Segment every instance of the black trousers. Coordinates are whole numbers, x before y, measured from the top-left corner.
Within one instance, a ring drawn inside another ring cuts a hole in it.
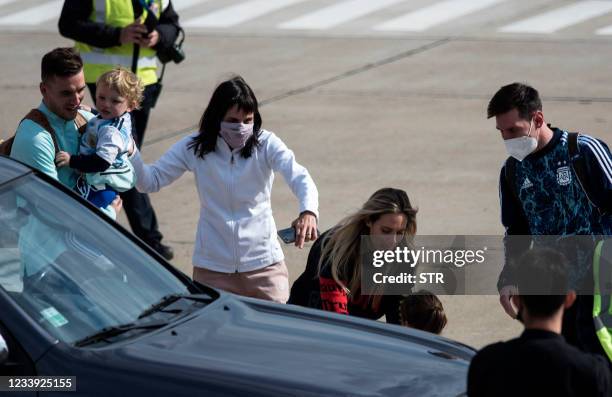
[[[163,237],[159,230],[156,215],[147,194],[139,192],[134,188],[120,194],[123,201],[123,206],[131,228],[134,234],[148,244],[154,247],[160,243]],[[140,108],[131,112],[132,122],[132,134],[138,148],[140,149],[144,140],[145,132],[154,98],[152,98],[157,88],[154,84],[145,87],[144,94],[144,99]],[[95,83],[88,83],[87,85],[95,102],[96,87]]]
[[[592,315],[593,309],[593,295],[578,295],[576,300],[572,306],[564,312],[562,329],[562,333],[567,342],[575,346],[584,351],[601,355],[607,359],[607,356],[597,336]]]

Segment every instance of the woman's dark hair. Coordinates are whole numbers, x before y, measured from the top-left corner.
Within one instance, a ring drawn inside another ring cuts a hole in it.
[[[219,134],[221,124],[228,110],[235,106],[240,110],[250,113],[254,112],[254,122],[253,135],[246,143],[244,147],[240,152],[241,156],[248,159],[252,154],[253,148],[259,145],[259,136],[261,131],[262,119],[258,109],[258,102],[252,90],[242,77],[236,76],[221,83],[215,90],[201,118],[199,128],[199,135],[193,138],[188,147],[193,150],[196,156],[202,158],[207,154],[214,151]]]
[[[439,335],[448,322],[441,302],[432,292],[422,290],[403,299],[400,304],[400,318],[403,325],[437,334]]]

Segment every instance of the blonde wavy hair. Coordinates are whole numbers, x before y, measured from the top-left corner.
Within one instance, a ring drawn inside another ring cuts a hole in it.
[[[405,214],[407,221],[404,235],[415,235],[417,227],[416,222],[417,209],[412,207],[407,194],[404,190],[389,188],[384,188],[377,191],[363,204],[362,208],[355,213],[343,219],[335,228],[332,233],[328,233],[322,242],[322,252],[319,263],[319,274],[324,261],[331,257],[331,271],[333,279],[349,294],[359,289],[361,282],[361,236],[370,234],[369,224],[376,222],[380,217],[386,214]],[[377,301],[381,301],[379,295]]]
[[[138,77],[133,72],[123,67],[119,66],[106,72],[99,77],[96,83],[96,88],[103,84],[115,90],[128,101],[129,105],[132,109],[138,109],[143,99],[144,86]]]

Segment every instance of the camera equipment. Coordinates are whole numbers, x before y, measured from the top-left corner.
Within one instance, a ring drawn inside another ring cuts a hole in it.
[[[161,92],[163,85],[162,83],[166,65],[169,61],[173,61],[175,63],[180,63],[185,59],[185,55],[182,49],[182,45],[185,38],[185,33],[181,27],[177,26],[178,31],[181,38],[170,47],[162,50],[158,50],[156,54],[162,65],[162,70],[157,82],[151,89],[151,108],[155,107],[158,98]]]
[[[177,27],[179,32],[180,39],[171,46],[165,49],[157,51],[157,56],[161,63],[165,64],[171,61],[178,64],[184,60],[186,56],[182,48],[183,43],[185,39],[185,35],[184,31],[181,27]]]

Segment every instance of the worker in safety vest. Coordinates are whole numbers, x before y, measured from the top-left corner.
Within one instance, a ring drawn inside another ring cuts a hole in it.
[[[59,31],[63,36],[76,40],[75,47],[79,50],[84,63],[85,80],[92,95],[95,99],[97,78],[118,65],[134,70],[145,86],[144,98],[139,109],[132,111],[133,136],[138,147],[142,145],[150,111],[154,105],[161,90],[161,86],[158,82],[156,57],[172,48],[180,31],[178,16],[169,0],[65,0],[59,22]],[[121,194],[124,208],[133,232],[168,260],[174,256],[171,248],[161,243],[162,235],[159,231],[156,216],[148,196],[133,189]]]
[[[612,362],[612,239],[607,239],[599,242],[595,249],[593,262],[594,284],[594,294],[593,317],[597,336],[609,360]]]

